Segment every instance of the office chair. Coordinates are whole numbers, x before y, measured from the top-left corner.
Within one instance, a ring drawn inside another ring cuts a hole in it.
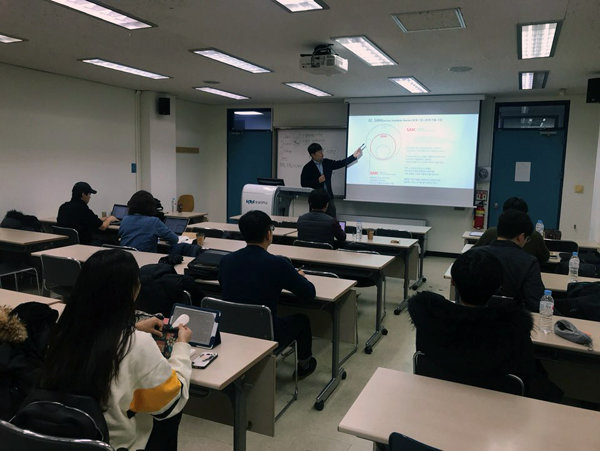
[[[68,245],[80,244],[79,235],[77,230],[72,228],[61,227],[54,225],[51,226],[52,233],[60,235],[64,235],[69,237]]]
[[[78,260],[71,258],[60,257],[42,254],[41,257],[44,281],[44,289],[57,294],[61,296],[66,303],[70,296],[78,276],[81,271],[81,265]]]
[[[194,209],[194,196],[190,194],[185,194],[178,197],[177,204],[178,210],[185,212],[192,212]]]
[[[6,276],[14,275],[15,289],[17,291],[19,291],[18,278],[18,274],[30,272],[34,274],[36,282],[38,294],[40,294],[40,288],[39,281],[38,272],[36,268],[25,263],[21,263],[16,261],[9,261],[0,263],[0,288],[2,288],[2,284],[1,279]]]
[[[420,351],[416,351],[413,356],[413,373],[419,375],[426,376],[458,383],[475,386],[488,389],[521,396],[525,396],[525,388],[523,380],[519,377],[513,374],[499,374],[495,375],[474,373],[468,375],[455,373],[449,370],[439,367],[435,362]]]
[[[43,451],[115,451],[109,444],[97,440],[81,439],[63,438],[54,436],[39,434],[29,430],[20,428],[4,420],[0,420],[0,442],[3,446],[3,449],[12,450]]]
[[[574,252],[578,252],[578,245],[575,241],[561,240],[557,240],[545,239],[544,241],[549,251],[570,253]]]
[[[327,249],[334,250],[333,246],[329,243],[324,242],[320,242],[308,241],[296,239],[293,243],[294,246],[304,247],[315,248],[323,249]]]
[[[437,448],[432,447],[402,434],[397,432],[394,432],[390,434],[388,441],[389,446],[387,451],[442,451]]]
[[[384,236],[398,238],[413,238],[411,232],[392,229],[379,228],[374,232],[378,236]]]
[[[562,232],[560,230],[556,229],[545,229],[544,232],[543,236],[545,239],[556,240],[561,240],[562,236]]]
[[[270,309],[266,306],[262,305],[244,304],[226,301],[210,297],[204,297],[201,302],[201,307],[217,310],[221,312],[221,316],[219,326],[220,331],[235,334],[261,339],[274,341],[274,330],[272,317]],[[275,417],[276,422],[281,416],[298,397],[298,382],[296,370],[298,366],[297,351],[297,344],[295,340],[285,346],[280,345],[273,351],[277,361],[282,360],[294,353],[294,391],[291,397],[285,404]]]

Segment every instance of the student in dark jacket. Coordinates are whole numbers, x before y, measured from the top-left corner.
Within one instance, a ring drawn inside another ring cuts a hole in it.
[[[502,264],[491,254],[476,248],[458,256],[451,269],[452,279],[460,298],[460,302],[454,303],[435,293],[424,291],[408,300],[408,310],[416,329],[416,349],[423,352],[428,358],[444,371],[461,379],[465,378],[499,376],[509,373],[515,374],[527,381],[535,372],[533,346],[530,338],[533,322],[531,315],[524,309],[522,304],[511,299],[491,298],[502,283]]]
[[[311,159],[303,168],[301,174],[301,186],[316,189],[324,189],[327,193],[330,199],[327,212],[332,217],[336,218],[336,210],[333,198],[334,198],[331,182],[331,178],[333,170],[339,169],[347,166],[362,156],[362,146],[355,151],[352,155],[342,160],[331,160],[323,157],[323,149],[319,143],[311,143],[307,149]]]
[[[335,248],[340,247],[346,240],[346,234],[342,229],[338,221],[326,213],[329,201],[329,197],[325,191],[321,189],[317,189],[312,191],[308,199],[310,212],[299,217],[297,223],[298,239],[308,241],[327,243],[331,244]]]
[[[317,363],[312,354],[312,335],[308,318],[301,313],[285,317],[277,316],[277,306],[282,289],[286,289],[302,300],[312,300],[315,296],[315,286],[305,278],[303,271],[297,271],[287,258],[270,254],[267,249],[272,242],[274,227],[270,218],[266,213],[254,210],[243,215],[239,221],[240,232],[247,243],[246,247],[223,257],[219,266],[219,281],[222,288],[223,299],[228,301],[269,306],[273,318],[275,339],[282,346],[296,339],[299,360],[298,367],[298,378],[306,377],[314,371]]]

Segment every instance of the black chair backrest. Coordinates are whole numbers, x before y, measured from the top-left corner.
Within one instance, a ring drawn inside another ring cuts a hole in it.
[[[219,229],[204,228],[200,230],[202,231],[200,232],[204,233],[205,237],[216,238],[223,238],[225,233],[223,230]]]
[[[288,221],[281,221],[279,224],[280,227],[287,228],[292,228],[296,229],[297,228],[297,224],[296,222]]]
[[[411,232],[392,229],[391,229],[380,228],[376,229],[375,234],[379,236],[384,236],[398,238],[412,238],[412,236]]]
[[[544,232],[544,238],[554,240],[561,240],[562,236],[562,232],[560,230],[556,229],[545,229]]]
[[[475,372],[468,374],[457,373],[439,366],[431,359],[426,356],[423,352],[417,351],[413,356],[413,370],[414,374],[470,385],[522,396],[524,395],[524,386],[523,382],[519,377],[512,374],[498,374],[496,375],[482,374]]]
[[[293,243],[294,246],[305,247],[313,248],[328,249],[333,250],[333,246],[329,243],[300,240],[296,239]]]
[[[47,288],[52,289],[52,287],[73,287],[78,276],[81,270],[81,265],[78,260],[71,258],[60,257],[43,254],[41,256],[44,278]]]
[[[561,240],[553,240],[545,239],[545,243],[549,251],[560,252],[568,252],[566,253],[578,252],[578,245],[575,241]]]
[[[397,432],[393,432],[389,437],[388,444],[389,442],[389,451],[441,451],[437,448],[435,448],[413,439]]]
[[[109,444],[100,441],[84,439],[80,439],[64,438],[40,434],[24,429],[18,427],[0,419],[0,441],[3,449],[10,450],[45,451],[115,451]]]
[[[221,312],[221,316],[219,326],[219,330],[223,332],[241,335],[268,340],[273,340],[274,336],[274,332],[272,318],[270,309],[266,306],[262,305],[246,304],[226,301],[210,297],[204,297],[201,302],[201,307],[217,310]]]
[[[52,233],[60,235],[64,235],[69,237],[69,244],[80,244],[79,235],[76,229],[64,227],[61,227],[54,225],[51,226]]]

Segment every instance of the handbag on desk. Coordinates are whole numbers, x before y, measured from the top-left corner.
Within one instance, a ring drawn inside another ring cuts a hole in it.
[[[207,280],[217,280],[218,276],[220,262],[223,257],[231,252],[227,251],[211,249],[207,249],[202,251],[197,257],[188,264],[188,267],[184,270],[184,274],[197,278]]]

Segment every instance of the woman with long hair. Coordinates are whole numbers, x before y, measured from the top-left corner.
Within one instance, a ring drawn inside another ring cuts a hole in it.
[[[140,288],[138,265],[131,253],[117,249],[96,252],[84,263],[69,302],[59,320],[50,341],[41,382],[42,388],[59,392],[91,396],[101,405],[109,429],[110,443],[115,449],[124,448],[132,450],[156,448],[168,449],[167,440],[157,427],[153,432],[153,418],[160,420],[177,416],[187,401],[191,374],[190,347],[191,330],[183,325],[179,327],[177,341],[168,360],[163,357],[151,333],[161,335],[162,322],[157,317],[136,323],[134,303]],[[177,421],[174,425],[176,438]]]

